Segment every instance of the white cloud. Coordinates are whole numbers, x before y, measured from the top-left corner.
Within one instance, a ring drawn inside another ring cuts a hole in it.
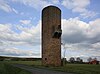
[[[92,11],[88,11],[88,10],[80,14],[83,18],[86,18],[91,17],[92,18],[98,14],[98,13]]]
[[[33,26],[30,28],[25,27],[21,26],[18,26],[17,29],[22,31],[20,33],[16,33],[18,32],[16,31],[17,32],[13,31],[12,27],[15,27],[13,26],[11,25],[13,24],[0,24],[0,55],[11,56],[29,56],[29,57],[31,56],[36,57],[40,57],[40,52],[36,52],[36,50],[40,51],[40,38],[41,40],[40,35],[40,29],[41,31],[40,24],[41,26],[40,22],[41,23],[40,21],[37,25],[38,26]],[[22,50],[27,47],[28,49],[26,50]],[[18,47],[22,47],[20,48],[16,48],[16,46]],[[36,47],[37,45],[38,47],[38,48]],[[29,49],[31,48],[32,50]]]
[[[89,37],[94,37],[100,35],[100,27],[99,22],[100,24],[100,19],[95,19],[97,20],[91,21],[89,22],[90,26],[88,31],[87,34]]]
[[[71,18],[67,20],[65,19],[62,20],[62,31],[63,33],[62,38],[62,42],[66,44],[66,50],[67,48],[66,52],[67,50],[66,55],[67,57],[76,56],[76,57],[82,55],[86,56],[84,57],[88,57],[95,56],[93,57],[100,56],[99,51],[100,53],[100,46],[99,48],[100,42],[100,27],[99,22],[100,24],[100,19],[97,19],[93,21],[88,22],[90,23],[85,23],[85,22],[78,20],[80,19],[75,18]],[[73,52],[73,54],[69,54],[68,52],[71,52],[69,53]]]
[[[6,12],[11,12],[12,10],[12,8],[8,5],[6,1],[2,0],[0,0],[0,9],[4,10]]]
[[[10,25],[4,24],[5,25],[0,24],[0,32],[6,31],[7,32],[12,31],[10,29]]]
[[[17,29],[18,29],[22,32],[19,33],[15,32],[12,30],[12,26],[10,25],[8,25],[0,24],[0,42],[4,43],[7,42],[7,45],[15,45],[13,44],[17,45],[15,44],[19,45],[17,44],[21,45],[19,44],[24,45],[35,45],[40,44],[40,21],[37,26],[34,26],[30,28],[23,27],[21,26],[22,27],[18,26]]]
[[[42,8],[45,8],[43,7],[47,6],[51,4],[47,1],[45,0],[12,0],[13,2],[17,2],[21,3],[25,5],[27,5],[36,9],[39,10]]]
[[[0,9],[6,12],[16,12],[14,13],[18,14],[18,11],[13,8],[9,5],[7,1],[3,0],[0,0]]]
[[[16,13],[17,15],[19,13],[16,9],[12,8],[12,11]]]
[[[51,2],[54,4],[59,4],[60,3],[59,0],[52,0]]]
[[[75,18],[73,19],[73,18],[68,19],[67,21],[66,19],[62,20],[62,24],[63,24],[63,31],[67,30],[66,32],[64,32],[65,33],[67,32],[68,34],[74,34],[75,32],[79,32],[80,31],[81,32],[81,31],[85,31],[85,29],[87,29],[88,27],[87,23],[83,22],[83,21],[79,21],[79,19]],[[66,25],[67,24],[67,25]],[[67,31],[68,31],[68,32]]]
[[[29,56],[27,57],[34,56],[39,56],[39,51],[38,53],[33,51],[34,50],[24,50],[13,47],[9,48],[0,49],[0,55],[13,56]]]
[[[76,12],[80,13],[81,16],[85,18],[92,17],[96,16],[97,14],[97,13],[93,11],[89,11],[87,8],[87,7],[90,3],[90,0],[63,0],[62,3],[62,5],[69,9],[70,9],[74,12]]]
[[[88,22],[90,23],[86,23],[82,21],[78,20],[80,19],[73,18],[75,19],[71,18],[67,20],[65,19],[62,20],[63,28],[63,38],[67,39],[69,41],[70,43],[70,41],[75,42],[79,41],[77,42],[86,41],[92,41],[98,39],[99,41],[99,39],[95,37],[98,37],[100,34],[100,30],[99,32],[100,28],[100,24],[99,26],[100,20],[100,19],[97,19],[93,21]],[[70,38],[68,39],[66,38]]]
[[[27,25],[31,23],[31,20],[20,20],[19,22],[23,24]]]
[[[96,49],[100,49],[100,42],[96,42],[98,43],[92,44],[92,47]]]
[[[62,41],[65,42],[68,47],[71,47],[66,50],[72,52],[74,51],[74,54],[69,54],[69,56],[78,56],[82,55],[87,56],[100,56],[100,54],[98,53],[100,50],[100,46],[99,48],[100,42],[99,44],[100,40],[100,27],[99,22],[100,24],[100,19],[98,19],[91,21],[88,23],[82,21],[78,18],[71,18],[67,20],[66,19],[62,19],[62,30],[63,34],[62,37]],[[32,26],[31,28],[20,26],[22,25],[18,26],[17,25],[17,29],[21,31],[20,33],[14,32],[12,29],[12,25],[4,24],[0,24],[0,46],[1,44],[0,49],[1,50],[3,46],[6,52],[9,49],[7,49],[8,47],[21,46],[23,47],[26,46],[30,47],[35,46],[40,46],[41,40],[40,41],[41,37],[41,21],[39,21],[39,22],[36,26]],[[20,49],[18,51],[14,48],[16,50],[11,52],[17,53],[16,54],[20,52],[21,54],[22,52],[25,53],[23,51],[19,51]]]
[[[79,0],[63,0],[62,2],[62,6],[63,4],[66,8],[70,9],[74,9],[72,10],[76,12],[84,12],[86,9],[87,5],[91,4],[90,3],[90,0],[81,0],[83,1]],[[82,11],[80,11],[80,10],[81,10]]]

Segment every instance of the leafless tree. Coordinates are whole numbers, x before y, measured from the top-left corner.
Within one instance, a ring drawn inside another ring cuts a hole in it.
[[[91,62],[93,60],[90,56],[87,60],[89,62]]]
[[[76,62],[75,61],[75,59],[76,58],[72,57],[68,60],[72,63]]]

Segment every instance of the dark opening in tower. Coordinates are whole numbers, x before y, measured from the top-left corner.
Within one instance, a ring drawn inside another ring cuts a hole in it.
[[[55,38],[60,38],[62,33],[61,26],[62,25],[58,25],[56,29],[53,27],[53,32],[52,37]]]

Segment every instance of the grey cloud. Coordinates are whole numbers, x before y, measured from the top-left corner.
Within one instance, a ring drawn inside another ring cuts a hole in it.
[[[66,49],[72,52],[73,50],[73,52],[77,52],[78,53],[74,55],[74,54],[68,55],[73,56],[71,55],[76,56],[82,56],[80,55],[89,56],[100,56],[99,51],[100,53],[99,41],[100,43],[100,34],[99,29],[100,31],[100,25],[98,23],[100,22],[99,18],[98,20],[91,21],[91,23],[86,23],[75,18],[73,18],[66,20],[67,19],[62,19],[62,33],[63,31],[62,40],[65,44],[66,43],[67,46],[71,48]],[[30,53],[30,56],[35,55],[33,54],[38,55],[36,52],[36,54],[32,52],[31,54],[30,51],[27,55],[26,53],[28,52],[19,51],[20,50],[22,49],[18,49],[18,52],[14,47],[14,49],[10,49],[11,51],[10,53],[10,50],[7,54],[7,47],[20,46],[35,46],[40,45],[41,41],[41,22],[39,22],[37,26],[30,28],[26,28],[26,29],[23,27],[18,30],[21,30],[21,33],[13,32],[13,30],[9,26],[1,24],[0,25],[2,27],[2,31],[0,28],[0,33],[3,33],[1,34],[0,35],[0,46],[1,44],[0,49],[1,53],[0,54],[13,55],[18,55],[16,56],[21,55],[19,56],[28,55]],[[7,31],[5,30],[6,28],[7,30]],[[5,49],[4,51],[2,50]],[[13,51],[14,50],[16,51]],[[39,54],[40,56],[40,53]]]
[[[39,51],[38,53],[31,50],[22,50],[14,47],[10,47],[8,48],[0,48],[0,55],[13,56],[39,56],[40,55]]]
[[[79,33],[75,33],[71,35],[63,35],[62,38],[64,43],[80,43],[85,41],[86,40],[87,40],[85,36],[81,33],[77,32]]]
[[[99,44],[100,46],[99,42],[100,44],[100,33],[99,28],[100,30],[100,25],[97,24],[100,23],[100,19],[99,19],[92,21],[89,22],[89,23],[85,23],[85,22],[78,20],[80,19],[72,18],[74,19],[69,19],[67,20],[63,19],[62,22],[63,27],[62,28],[63,33],[62,38],[62,42],[65,43],[66,51],[69,51],[75,53],[73,54],[65,53],[68,54],[70,55],[68,56],[79,56],[83,55],[85,57],[96,56],[100,56],[100,49]],[[67,54],[66,57],[68,57]],[[91,24],[90,22],[92,22]]]
[[[89,24],[81,21],[77,19],[73,18],[75,19],[68,20],[64,21],[66,20],[62,20],[62,23],[64,27],[63,26],[63,31],[62,40],[66,42],[67,43],[83,43],[81,42],[92,43],[90,44],[100,42],[100,34],[99,30],[97,30],[100,29],[100,26],[97,26],[99,24],[97,23],[99,22],[95,23],[94,24],[93,21],[92,22],[93,24],[91,26],[90,22]],[[99,27],[97,28],[99,29],[93,28],[95,29],[91,28],[91,27],[95,26]],[[95,22],[97,20],[94,21]],[[99,21],[100,23],[100,20]]]

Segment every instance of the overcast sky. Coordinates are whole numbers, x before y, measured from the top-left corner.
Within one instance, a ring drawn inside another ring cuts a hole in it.
[[[80,57],[84,58],[91,57],[97,57],[100,61],[100,0],[0,0],[0,55],[3,56],[14,56],[33,57],[41,57],[41,12],[43,8],[47,6],[52,5],[56,6],[60,8],[62,12],[62,33],[63,31],[62,38],[62,43],[64,43],[66,48],[66,56],[67,60],[69,57]],[[62,49],[63,51],[63,47],[62,45]],[[62,56],[63,58],[63,54],[62,52]]]

